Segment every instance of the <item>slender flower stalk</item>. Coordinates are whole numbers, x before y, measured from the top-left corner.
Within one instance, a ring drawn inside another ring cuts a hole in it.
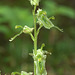
[[[53,16],[49,18],[48,19],[46,11],[43,11],[43,10],[39,8],[40,9],[36,10],[37,6],[39,6],[39,4],[40,0],[29,0],[32,6],[34,7],[33,12],[34,26],[34,28],[31,28],[25,25],[24,27],[20,26],[21,25],[15,26],[15,29],[19,28],[23,29],[19,32],[21,33],[19,33],[9,40],[10,41],[12,41],[17,37],[23,33],[28,34],[30,35],[32,40],[33,40],[34,44],[34,46],[33,53],[31,53],[29,54],[33,57],[34,63],[34,75],[47,75],[47,71],[46,70],[45,65],[47,54],[50,54],[51,56],[51,53],[44,50],[43,51],[43,46],[44,48],[45,44],[42,44],[40,49],[37,49],[37,38],[41,28],[43,27],[47,29],[50,29],[54,27],[55,28],[62,32],[63,32],[62,29],[61,29],[53,24],[50,20],[51,19],[55,19],[55,17]],[[32,72],[26,73],[28,72],[22,71],[21,71],[20,75],[32,75]],[[12,75],[18,74],[18,72],[13,72]],[[37,28],[37,24],[36,26],[37,22],[39,24],[39,28]],[[33,32],[34,29],[34,37],[32,33]]]
[[[36,17],[35,13],[36,9],[36,5],[35,4],[33,13],[34,21],[34,53],[36,56],[37,51],[36,53],[37,49],[37,39],[36,26]],[[36,75],[36,69],[35,60],[34,63],[34,75]]]
[[[34,51],[36,55],[37,45],[37,34],[36,31],[37,33],[36,26],[36,14],[35,13],[36,9],[36,5],[35,4],[33,13],[34,23]]]

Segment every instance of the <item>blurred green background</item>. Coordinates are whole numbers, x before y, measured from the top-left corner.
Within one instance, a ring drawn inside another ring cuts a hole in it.
[[[75,75],[75,0],[41,0],[40,4],[40,8],[47,11],[47,13],[48,17],[53,16],[57,17],[56,18],[53,22],[52,20],[53,23],[61,28],[63,28],[64,32],[62,33],[60,32],[56,29],[52,28],[51,30],[48,30],[44,28],[41,29],[38,39],[38,48],[40,48],[40,46],[43,42],[44,43],[47,45],[44,47],[44,51],[45,50],[52,52],[52,56],[48,55],[47,59],[46,66],[48,73],[48,75]],[[17,38],[12,42],[9,42],[9,39],[21,30],[15,30],[15,25],[23,25],[21,26],[27,25],[31,27],[33,27],[33,20],[32,11],[33,7],[30,4],[29,0],[0,0],[0,69],[2,72],[3,73],[10,73],[16,71],[20,72],[22,70],[29,72],[29,71],[33,71],[33,59],[30,55],[29,57],[29,53],[31,53],[33,49],[33,43],[29,35],[28,35],[23,34]]]

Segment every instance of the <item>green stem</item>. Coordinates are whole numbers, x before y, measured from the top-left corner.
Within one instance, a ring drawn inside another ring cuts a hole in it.
[[[36,14],[35,13],[36,9],[36,5],[35,4],[33,13],[34,21],[34,52],[35,56],[37,52],[37,37],[36,24]],[[36,70],[35,59],[34,62],[34,75],[36,75]]]
[[[36,55],[37,45],[37,37],[36,26],[36,17],[35,13],[36,9],[36,6],[34,6],[33,17],[34,15],[34,52]]]
[[[29,36],[30,35],[32,40],[34,41],[34,37],[31,32],[30,34],[29,32]]]
[[[37,36],[38,36],[40,29],[44,26],[42,25],[41,24],[37,31]]]

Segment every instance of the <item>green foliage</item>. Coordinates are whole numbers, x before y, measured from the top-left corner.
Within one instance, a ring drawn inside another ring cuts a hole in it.
[[[6,26],[2,26],[1,24],[0,28],[0,32],[5,34],[7,36],[9,34],[9,30]]]
[[[12,34],[12,29],[14,32],[14,26],[16,25],[20,25],[21,24],[23,26],[26,24],[31,27],[33,27],[33,22],[31,14],[28,9],[24,10],[26,9],[15,7],[17,8],[13,7],[13,8],[6,6],[0,6],[0,16],[1,14],[0,21],[0,32],[4,33],[6,36],[10,36],[8,35]],[[6,27],[5,25],[4,27],[3,23],[7,23]],[[11,28],[6,28],[9,27]],[[30,21],[30,22],[29,23],[29,21]],[[11,29],[11,30],[10,31],[10,29]]]
[[[57,15],[58,14],[66,16],[70,18],[75,19],[75,14],[74,16],[75,12],[74,14],[75,10],[74,9],[69,7],[56,4],[56,2],[52,1],[44,1],[45,7],[44,5],[44,9],[46,9],[48,13],[48,15]]]
[[[75,13],[75,10],[71,8],[63,6],[59,6],[58,11],[58,13],[71,18],[74,19],[75,19],[75,15],[74,17],[75,14],[74,11]]]
[[[41,24],[38,30],[37,31],[37,35],[38,33],[39,35],[38,43],[38,48],[44,42],[46,45],[44,49],[49,51],[53,53],[50,57],[48,56],[47,60],[48,60],[46,64],[48,69],[48,71],[52,71],[50,73],[61,75],[65,75],[67,73],[71,74],[69,75],[75,74],[74,72],[74,68],[75,48],[75,25],[74,27],[75,21],[74,23],[75,16],[74,14],[75,10],[73,9],[74,7],[74,0],[70,1],[68,1],[68,2],[64,0],[64,1],[57,0],[53,1],[45,0],[46,1],[41,0],[42,6],[41,4],[41,8],[42,8],[47,11],[47,17],[50,17],[50,21],[52,20],[50,16],[54,16],[53,15],[56,17],[55,24],[55,25],[59,25],[61,26],[59,27],[64,29],[64,35],[63,33],[61,34],[55,29],[51,29],[51,31],[47,30],[44,27],[43,29]],[[33,21],[31,13],[30,14],[32,7],[27,6],[30,4],[26,1],[28,0],[19,0],[13,1],[1,0],[0,3],[3,6],[0,6],[0,60],[1,58],[0,65],[0,70],[7,73],[8,72],[24,70],[28,71],[32,71],[33,69],[32,64],[32,60],[30,56],[27,55],[32,52],[33,47],[31,39],[30,40],[29,35],[25,35],[23,38],[23,34],[14,41],[9,44],[8,41],[9,37],[10,37],[19,32],[20,32],[21,29],[14,30],[14,26],[17,25],[22,25],[24,27],[26,25],[28,25],[28,27],[33,27]],[[39,33],[39,32],[41,28],[42,28],[41,32]],[[29,10],[25,8],[30,8],[30,10]],[[46,51],[45,54],[48,54],[47,53]],[[52,74],[47,73],[50,75]],[[30,68],[27,67],[30,66]],[[48,53],[49,54],[51,54],[51,53]],[[70,4],[68,3],[70,2]],[[49,67],[50,65],[50,69]],[[65,69],[65,73],[64,71]],[[1,3],[2,2],[4,3]],[[9,6],[6,6],[7,5]],[[18,7],[15,7],[16,6]]]
[[[40,50],[39,48],[37,51],[37,40],[38,34],[40,30],[43,26],[47,29],[49,29],[53,27],[57,28],[58,30],[62,31],[62,30],[58,28],[59,27],[53,25],[53,24],[47,16],[46,12],[44,11],[41,10],[43,9],[38,9],[36,14],[36,8],[39,4],[39,0],[38,1],[34,0],[35,1],[30,0],[31,5],[34,5],[33,15],[34,21],[34,28],[29,28],[31,27],[26,26],[22,27],[23,26],[15,26],[16,30],[18,28],[22,28],[22,31],[18,34],[14,36],[14,37],[9,40],[9,41],[13,41],[16,37],[23,33],[30,34],[31,37],[34,42],[34,48],[33,52],[34,66],[34,75],[47,75],[47,72],[45,66],[46,58],[46,54],[43,53],[47,53],[49,52],[45,51],[42,50],[45,45],[43,43]],[[37,30],[36,23],[38,23],[40,25],[38,29]],[[28,75],[28,73],[25,73],[25,72],[20,75],[24,74],[22,75]],[[34,29],[34,37],[32,33],[33,29]],[[51,17],[51,19],[54,19],[54,17]]]

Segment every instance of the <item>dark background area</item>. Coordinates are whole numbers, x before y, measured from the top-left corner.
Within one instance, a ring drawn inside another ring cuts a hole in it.
[[[45,45],[44,50],[46,50],[52,53],[51,57],[49,54],[47,57],[46,67],[48,72],[48,75],[75,75],[75,0],[41,0],[40,5],[39,7],[46,11],[47,11],[47,13],[48,17],[55,16],[56,19],[51,21],[55,24],[53,25],[55,25],[63,29],[64,32],[63,33],[54,28],[53,28],[50,30],[48,30],[44,28],[41,29],[38,39],[38,48],[40,48],[41,44],[44,43],[45,43],[46,47]],[[0,0],[0,69],[2,72],[3,73],[12,73],[10,72],[18,71],[19,72],[23,70],[29,72],[29,71],[33,71],[33,59],[30,55],[29,57],[29,53],[31,53],[33,49],[33,43],[29,35],[25,34],[23,34],[17,38],[12,42],[9,42],[9,39],[20,31],[19,29],[15,30],[15,25],[23,25],[21,26],[28,25],[29,27],[33,27],[33,20],[32,11],[33,7],[30,4],[29,0]]]

